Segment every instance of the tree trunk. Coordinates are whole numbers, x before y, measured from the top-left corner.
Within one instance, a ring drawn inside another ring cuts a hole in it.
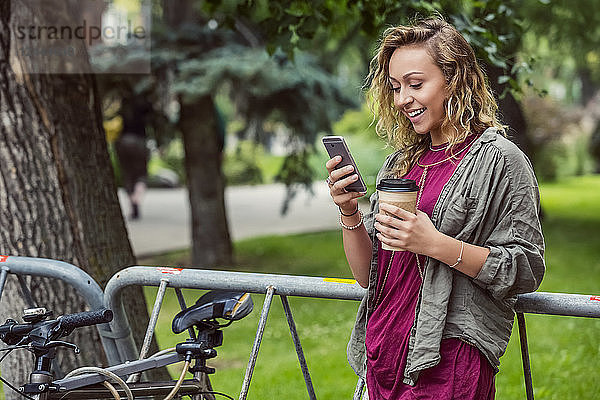
[[[509,138],[532,160],[534,149],[530,139],[527,134],[527,127],[525,118],[521,106],[514,97],[510,91],[507,91],[505,95],[501,97],[509,84],[498,84],[498,78],[506,74],[502,68],[493,66],[488,64],[485,69],[489,80],[490,85],[496,96],[501,116],[501,122],[509,127],[508,134]]]
[[[230,264],[232,260],[232,249],[225,210],[224,193],[224,179],[221,168],[222,154],[222,147],[219,143],[217,123],[214,103],[210,96],[205,96],[190,104],[182,102],[178,127],[182,131],[185,153],[185,164],[191,211],[192,227],[192,262],[194,267],[204,267]]]
[[[102,128],[100,106],[92,74],[25,74],[28,60],[19,59],[11,45],[10,27],[43,23],[44,13],[39,7],[27,7],[18,2],[0,1],[0,227],[0,254],[51,258],[68,262],[81,267],[103,286],[114,272],[135,262],[120,209]],[[35,303],[54,311],[55,316],[84,310],[85,302],[70,288],[58,281],[33,277],[29,280]],[[95,328],[84,328],[73,333],[67,338],[84,350],[76,359],[71,351],[58,351],[61,368],[65,372],[82,365],[98,365],[106,363]],[[2,377],[13,383],[22,384],[27,380],[26,371],[33,367],[29,353],[16,350],[2,362]],[[9,317],[20,320],[22,311],[26,306],[20,295],[16,279],[10,277],[7,282],[0,310],[0,321]],[[127,307],[136,339],[140,340],[139,331],[143,331],[148,319],[146,305],[141,289],[131,290]],[[57,0],[43,3],[53,9],[54,17],[60,12],[68,12],[65,1]],[[6,400],[23,398],[5,387]]]
[[[516,144],[528,157],[531,161],[535,169],[535,153],[536,149],[531,139],[528,134],[526,120],[521,105],[515,98],[510,91],[506,91],[505,96],[501,96],[505,91],[508,84],[498,84],[498,78],[506,73],[502,68],[486,65],[486,71],[490,85],[496,96],[501,116],[501,123],[508,125],[508,138]],[[545,214],[544,209],[540,207],[539,215],[540,219],[545,219]]]
[[[587,65],[582,67],[578,68],[577,73],[581,82],[581,97],[580,101],[583,106],[587,106],[590,101],[594,98],[598,91],[598,84],[593,80],[592,76],[592,72]]]
[[[192,247],[192,266],[200,268],[231,264],[232,260],[232,247],[225,210],[224,191],[225,184],[221,166],[224,138],[219,137],[216,108],[211,95],[192,100],[180,99],[180,116],[177,128],[181,131],[184,145],[186,177],[189,194],[191,217]],[[175,32],[186,23],[197,24],[201,17],[195,10],[192,0],[163,0],[163,20]]]

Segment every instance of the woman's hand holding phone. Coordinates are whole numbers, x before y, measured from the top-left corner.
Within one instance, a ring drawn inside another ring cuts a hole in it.
[[[367,189],[344,138],[340,136],[326,136],[321,139],[325,148],[331,158],[325,165],[329,173],[328,180],[331,195],[335,204],[338,206],[343,214],[354,214],[358,206],[357,199],[365,195]]]
[[[342,160],[342,157],[338,155],[327,161],[325,165],[329,173],[329,182],[330,194],[335,204],[339,207],[341,212],[345,214],[351,214],[355,212],[358,206],[358,199],[366,194],[366,192],[347,191],[346,187],[356,182],[359,178],[352,165],[347,165],[341,168],[336,168]]]
[[[353,275],[362,287],[367,287],[372,253],[372,242],[364,226],[363,214],[359,211],[358,199],[366,194],[367,188],[361,176],[357,166],[343,137],[337,136],[327,136],[323,138],[323,143],[328,153],[330,158],[325,165],[328,171],[327,181],[333,201],[339,208],[340,214],[340,225],[342,225],[344,250]]]

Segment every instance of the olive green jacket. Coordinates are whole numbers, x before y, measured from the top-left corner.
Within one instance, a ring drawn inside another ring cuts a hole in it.
[[[404,383],[415,385],[421,371],[439,364],[441,339],[457,338],[477,347],[497,371],[500,357],[506,350],[514,319],[514,306],[517,294],[535,291],[539,286],[545,271],[544,254],[544,242],[539,217],[540,206],[538,185],[530,162],[518,148],[492,127],[476,139],[441,192],[430,219],[440,232],[468,243],[488,248],[490,252],[479,274],[472,278],[433,258],[428,258],[415,314],[415,321],[411,331]],[[347,351],[349,363],[358,375],[364,379],[366,361],[365,336],[367,319],[371,312],[377,280],[377,250],[374,223],[374,216],[379,208],[376,192],[371,198],[370,212],[365,215],[365,225],[374,244],[367,293],[360,306]],[[387,158],[376,180],[386,178],[399,153],[394,153]]]

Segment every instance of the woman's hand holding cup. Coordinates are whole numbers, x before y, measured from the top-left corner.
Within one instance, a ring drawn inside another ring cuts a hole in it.
[[[330,190],[330,194],[334,202],[343,214],[351,214],[355,212],[358,206],[357,199],[365,195],[365,192],[361,192],[347,191],[345,188],[350,184],[358,180],[358,175],[354,173],[354,168],[350,165],[343,167],[339,169],[335,169],[342,159],[341,156],[336,156],[327,161],[325,165],[329,173],[327,180],[328,185]]]
[[[401,251],[405,250],[426,255],[439,238],[439,233],[431,221],[428,215],[416,208],[419,190],[414,180],[406,179],[382,179],[377,188],[379,199],[379,212],[375,216],[375,227],[378,231],[377,236],[382,244],[382,248],[386,250]]]

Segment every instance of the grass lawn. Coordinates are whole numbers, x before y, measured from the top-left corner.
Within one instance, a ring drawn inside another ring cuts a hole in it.
[[[545,214],[544,231],[547,244],[547,273],[540,290],[554,292],[600,294],[600,175],[566,179],[541,186],[542,203]],[[536,399],[600,399],[600,382],[595,377],[600,367],[600,320],[566,317],[527,315],[527,327]],[[345,360],[345,348],[358,303],[345,301],[291,298],[290,302],[317,394],[320,399],[351,398],[356,379]],[[289,236],[264,237],[241,241],[235,244],[236,270],[257,272],[323,276],[350,277],[340,242],[340,233],[336,231]],[[275,296],[249,394],[250,399],[302,399],[307,397],[305,388],[279,298]],[[238,397],[264,297],[254,294],[255,310],[251,315],[225,329],[224,346],[218,349],[219,356],[209,364],[217,367],[217,374],[213,376],[214,388]],[[516,328],[507,352],[501,360],[501,371],[497,377],[497,399],[502,400],[525,398],[518,338]],[[185,336],[176,337],[169,330],[171,316],[177,311],[176,301],[172,295],[166,302],[160,317],[157,335],[161,348],[173,345]],[[189,265],[189,253],[175,252],[141,262],[151,265]],[[186,291],[188,303],[194,301],[200,292]],[[156,289],[148,289],[147,294],[151,303]]]
[[[543,209],[545,213],[544,230],[547,246],[547,272],[540,290],[554,292],[600,294],[600,175],[564,179],[541,187]],[[600,399],[600,382],[596,377],[600,367],[600,320],[552,316],[526,315],[536,400]],[[357,379],[345,361],[345,348],[354,319],[358,302],[346,301],[289,298],[318,399],[350,399]],[[241,271],[339,277],[350,277],[340,242],[340,231],[256,238],[235,243],[236,270]],[[307,395],[279,297],[275,296],[249,393],[249,399],[306,399]],[[264,296],[254,294],[255,312],[224,330],[224,345],[218,349],[218,357],[208,362],[218,370],[212,379],[215,389],[237,398],[252,345]],[[525,398],[518,338],[516,331],[502,360],[496,384],[498,400],[519,400]],[[162,349],[185,339],[185,334],[175,335],[170,332],[171,317],[178,311],[177,301],[170,288],[158,322],[157,338]],[[183,266],[189,265],[189,252],[183,251],[141,260],[139,264]],[[194,302],[201,292],[185,290],[188,305]],[[147,288],[146,293],[151,305],[156,288]],[[179,373],[175,368],[170,372],[175,376]]]

